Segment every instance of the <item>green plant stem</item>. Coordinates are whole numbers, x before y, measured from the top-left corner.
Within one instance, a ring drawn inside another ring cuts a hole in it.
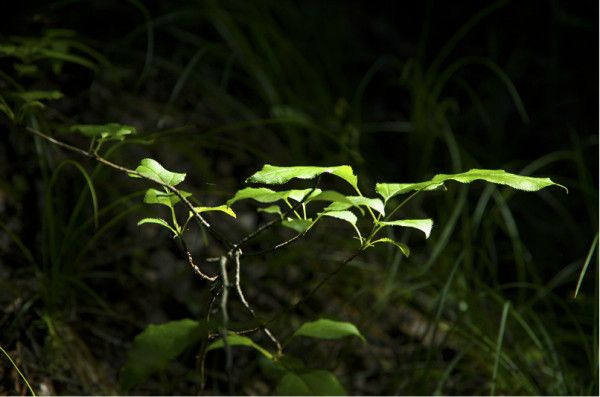
[[[580,274],[574,294],[574,298],[576,298],[578,294],[583,281],[583,279],[586,273],[594,251],[598,243],[598,233],[597,233],[592,243],[589,251],[586,258]]]
[[[26,385],[30,392],[32,396],[36,396],[36,395],[33,389],[26,378],[20,370],[16,364],[6,350],[0,346],[0,350],[7,358],[13,366]]]

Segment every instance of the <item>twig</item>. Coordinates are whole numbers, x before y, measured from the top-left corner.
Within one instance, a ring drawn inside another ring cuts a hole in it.
[[[257,318],[256,314],[249,304],[244,295],[241,287],[240,280],[241,280],[240,273],[240,258],[242,251],[238,249],[234,254],[234,259],[236,267],[235,272],[234,284],[239,297],[243,305],[253,318]],[[282,346],[278,340],[266,326],[260,326],[261,329],[276,346],[278,355],[282,355]]]
[[[319,281],[315,287],[314,287],[296,303],[289,306],[285,309],[275,315],[269,320],[262,324],[263,327],[265,327],[284,314],[289,312],[293,310],[305,302],[309,298],[314,294],[326,283],[333,277],[338,273],[349,263],[362,252],[362,249],[359,249],[336,267],[334,270],[327,274],[324,278]]]
[[[26,127],[27,131],[36,135],[58,146],[77,153],[81,155],[95,160],[105,165],[130,175],[134,175],[143,179],[150,181],[163,187],[176,195],[192,213],[198,223],[206,228],[213,237],[227,249],[234,245],[210,225],[195,209],[192,203],[176,188],[159,180],[140,173],[136,171],[111,162],[96,153],[91,153],[79,148],[63,142],[30,127]]]
[[[225,256],[221,256],[220,262],[222,286],[222,291],[220,304],[221,308],[223,326],[220,332],[223,340],[226,359],[226,369],[228,381],[229,394],[233,394],[233,379],[232,375],[233,367],[233,360],[231,347],[228,343],[227,336],[227,331],[229,319],[227,308],[229,289],[230,286],[227,271],[227,264],[228,258]]]
[[[320,181],[320,174],[316,179],[315,183],[311,190],[299,201],[295,205],[291,207],[279,217],[267,222],[256,229],[247,235],[241,240],[236,244],[233,247],[230,251],[230,253],[240,248],[248,242],[256,237],[263,232],[275,225],[281,222],[290,214],[298,209],[314,192],[317,188]]]
[[[195,272],[198,275],[202,278],[210,282],[214,282],[217,280],[218,276],[210,276],[201,271],[201,269],[194,263],[193,258],[184,239],[184,238],[181,234],[179,237],[179,241],[181,242],[183,250],[184,251],[187,258],[188,262]]]

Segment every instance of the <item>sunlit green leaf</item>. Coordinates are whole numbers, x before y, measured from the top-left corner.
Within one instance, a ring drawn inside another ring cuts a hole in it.
[[[72,125],[69,130],[72,132],[77,132],[88,137],[94,137],[106,140],[115,140],[122,141],[127,135],[134,134],[137,130],[133,127],[115,123],[108,123],[110,124],[98,125],[87,124],[85,125]]]
[[[160,218],[142,218],[137,224],[138,226],[144,224],[151,223],[160,225],[167,228],[175,234],[177,234],[175,230],[164,220]]]
[[[502,170],[472,169],[466,172],[455,174],[439,174],[433,177],[431,180],[418,183],[396,184],[380,183],[376,184],[376,191],[383,197],[385,201],[396,195],[408,193],[413,191],[424,190],[431,190],[442,187],[445,181],[451,180],[463,183],[470,183],[477,180],[481,180],[496,184],[505,185],[519,190],[530,191],[536,191],[549,186],[555,185],[563,188],[567,190],[564,186],[555,183],[550,179],[516,175]]]
[[[165,184],[172,186],[175,186],[180,183],[185,179],[186,175],[185,173],[178,173],[172,172],[167,170],[155,160],[148,158],[144,158],[146,159],[141,160],[140,165],[136,169],[137,172],[145,176],[153,179],[158,180]],[[134,177],[138,177],[137,175],[131,174],[128,176]]]
[[[356,326],[349,322],[336,321],[328,319],[320,319],[312,322],[306,322],[297,330],[293,334],[294,337],[301,336],[322,339],[338,339],[349,336],[355,336],[359,338],[365,343],[365,339]]]
[[[327,167],[305,166],[279,167],[266,164],[262,169],[251,176],[245,181],[248,183],[278,184],[285,183],[294,178],[305,179],[311,179],[325,173],[333,174],[343,179],[356,189],[357,187],[357,178],[351,167],[346,165]]]
[[[224,212],[234,218],[236,218],[237,217],[235,213],[229,206],[225,205],[219,205],[221,206],[207,207],[194,207],[195,211],[199,213],[205,212],[216,211]],[[190,210],[190,216],[192,216],[193,215]]]
[[[207,324],[187,319],[156,325],[150,325],[141,333],[135,337],[132,347],[127,354],[127,360],[121,372],[121,384],[123,389],[127,390],[145,380],[153,373],[164,369],[170,361],[180,354],[187,348],[195,344],[207,336],[208,329]]]
[[[289,198],[298,201],[302,201],[306,195],[313,191],[311,197],[318,195],[322,191],[319,189],[299,189],[301,190],[295,189],[283,191],[275,191],[264,187],[256,188],[249,187],[237,191],[233,198],[227,201],[227,205],[231,206],[233,204],[238,201],[246,199],[251,199],[263,203],[271,203]]]
[[[229,346],[245,346],[250,347],[256,350],[262,354],[267,358],[272,360],[273,358],[272,354],[268,351],[250,339],[250,338],[232,333],[231,333],[226,336],[227,342]],[[207,352],[213,350],[224,347],[224,342],[222,338],[212,343],[208,346],[206,350]]]
[[[310,201],[322,201],[335,202],[344,203],[352,205],[352,202],[344,195],[338,192],[331,190],[327,190],[319,193],[319,194],[311,196]]]
[[[428,239],[433,225],[432,219],[405,219],[403,220],[398,220],[382,222],[378,224],[385,226],[393,226],[408,227],[417,229],[423,232]]]
[[[289,228],[299,233],[303,233],[307,231],[312,224],[313,223],[312,219],[295,219],[289,218],[287,219],[282,221],[282,226]]]
[[[172,207],[180,201],[180,199],[175,193],[171,192],[167,192],[151,188],[146,191],[144,198],[144,203],[151,204],[161,204],[170,207]],[[180,191],[181,195],[186,198],[192,195],[191,193],[184,191]]]
[[[346,395],[346,391],[332,372],[321,370],[305,370],[299,371],[289,372],[282,377],[276,388],[276,395],[291,395],[314,396],[323,396]]]
[[[387,238],[381,238],[377,240],[371,242],[370,245],[374,245],[380,243],[387,243],[395,246],[400,249],[401,252],[408,258],[410,254],[410,250],[408,246],[402,243],[398,242],[386,237]]]
[[[331,211],[323,212],[322,215],[339,219],[344,220],[352,224],[352,225],[356,225],[357,219],[356,215],[350,211],[345,210],[341,211],[333,210],[335,211]]]
[[[281,216],[282,214],[281,208],[277,205],[273,205],[271,206],[262,208],[258,208],[257,211],[271,214],[277,214]]]

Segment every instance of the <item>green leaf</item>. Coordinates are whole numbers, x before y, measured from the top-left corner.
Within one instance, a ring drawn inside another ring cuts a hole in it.
[[[410,250],[408,246],[402,243],[396,241],[386,237],[371,242],[370,245],[374,245],[380,243],[386,243],[391,244],[399,248],[403,255],[404,255],[409,258],[410,254]]]
[[[309,370],[305,371],[289,372],[282,377],[276,388],[276,395],[328,396],[339,395],[346,395],[346,392],[334,374],[328,371],[322,370]]]
[[[271,360],[273,359],[272,354],[262,347],[254,342],[250,338],[232,333],[229,333],[226,337],[229,346],[245,346],[250,347],[256,350],[262,354],[267,358]],[[224,343],[223,339],[219,339],[212,343],[207,347],[206,352],[220,348],[224,348]]]
[[[309,201],[322,201],[335,202],[344,203],[352,205],[352,202],[344,195],[336,191],[331,190],[321,191],[319,194],[312,196]]]
[[[361,196],[347,196],[346,198],[355,206],[365,206],[370,208],[380,213],[381,215],[385,215],[385,211],[383,202],[377,198],[369,198]]]
[[[166,227],[176,235],[177,235],[176,231],[164,220],[160,218],[143,218],[137,223],[138,227],[140,225],[149,223],[156,224]]]
[[[463,183],[470,183],[477,180],[481,180],[496,184],[505,185],[519,190],[530,191],[536,191],[546,187],[555,185],[563,188],[568,192],[565,187],[552,181],[551,179],[516,175],[502,170],[472,169],[466,172],[455,174],[438,174],[428,181],[418,183],[406,184],[396,184],[380,183],[376,184],[376,191],[383,197],[385,202],[396,195],[422,190],[431,190],[442,187],[446,181],[451,180]]]
[[[294,178],[305,179],[312,179],[324,173],[333,174],[345,180],[353,187],[357,190],[357,178],[351,167],[347,165],[327,167],[305,166],[279,167],[265,164],[262,169],[251,176],[245,181],[248,183],[278,184],[283,184]]]
[[[282,216],[282,212],[280,207],[277,205],[273,205],[271,206],[262,208],[258,208],[257,211],[259,212],[263,212],[271,214],[277,214],[281,216]]]
[[[171,192],[167,192],[151,188],[146,191],[144,198],[144,203],[151,204],[159,204],[167,206],[172,208],[176,204],[181,200],[175,193]],[[192,195],[191,193],[184,191],[180,191],[181,195],[186,198]]]
[[[127,360],[121,372],[121,385],[124,390],[128,390],[132,387],[144,381],[153,373],[165,369],[169,362],[185,350],[207,336],[208,329],[207,324],[187,319],[156,325],[150,325],[142,332],[135,337],[132,347],[127,354]]]
[[[221,206],[207,207],[194,207],[195,211],[199,213],[206,212],[214,211],[218,211],[223,212],[235,218],[237,217],[235,213],[229,206],[225,205],[219,205]],[[194,215],[192,213],[190,210],[189,215],[190,217]]]
[[[289,218],[287,219],[282,221],[282,226],[289,228],[299,233],[303,233],[307,231],[313,223],[313,219],[295,219]]]
[[[72,132],[77,132],[88,137],[94,137],[106,140],[115,140],[122,141],[127,135],[134,134],[137,130],[133,127],[115,123],[108,123],[110,124],[98,125],[87,124],[83,125],[72,125],[69,130]]]
[[[300,336],[322,339],[338,339],[349,336],[355,336],[360,338],[364,343],[366,340],[353,323],[337,321],[326,319],[320,319],[312,322],[305,322],[293,335],[293,337]]]
[[[335,218],[347,221],[348,222],[354,226],[356,225],[357,219],[356,215],[350,211],[346,210],[331,210],[333,211],[329,211],[321,213],[322,216],[326,216]]]
[[[167,170],[155,160],[148,158],[144,158],[146,159],[141,160],[140,164],[135,170],[142,175],[159,181],[163,183],[171,186],[175,186],[180,183],[185,179],[186,175],[185,173],[178,173],[172,172]],[[135,178],[139,178],[139,176],[132,174],[128,175]]]
[[[296,201],[302,201],[306,195],[310,193],[313,189],[304,189],[300,190],[296,189],[283,191],[275,191],[264,187],[256,188],[249,187],[237,191],[233,198],[227,201],[227,205],[230,206],[239,200],[250,199],[263,203],[270,203],[290,198]],[[315,196],[321,193],[321,189],[315,189],[311,196]]]
[[[385,226],[397,226],[414,228],[419,230],[423,232],[428,239],[433,225],[432,219],[406,219],[404,220],[398,220],[382,222],[379,222],[380,225]]]

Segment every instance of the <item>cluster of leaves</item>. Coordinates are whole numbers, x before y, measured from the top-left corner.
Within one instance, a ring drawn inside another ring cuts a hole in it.
[[[160,225],[172,232],[174,237],[182,239],[190,220],[202,212],[219,211],[237,217],[231,206],[242,200],[252,200],[269,206],[258,207],[257,211],[276,215],[282,226],[294,229],[301,238],[324,217],[334,218],[351,224],[359,242],[357,253],[378,244],[390,244],[398,248],[407,257],[410,253],[409,246],[386,237],[378,237],[379,232],[386,227],[407,227],[419,230],[429,237],[433,224],[432,219],[392,219],[393,215],[419,192],[444,189],[447,181],[469,183],[479,180],[502,185],[525,191],[536,191],[552,185],[561,186],[549,179],[516,175],[502,170],[473,169],[460,174],[438,174],[429,180],[417,183],[376,183],[375,190],[380,197],[374,198],[364,196],[358,186],[358,179],[351,167],[347,165],[326,167],[308,166],[283,167],[267,165],[246,179],[247,183],[269,185],[283,185],[294,179],[309,180],[316,179],[317,184],[308,189],[275,190],[265,187],[249,187],[239,190],[225,204],[211,207],[192,207],[183,223],[178,220],[175,210],[176,204],[191,197],[191,193],[177,188],[185,179],[186,174],[167,170],[155,160],[146,158],[142,160],[131,177],[138,178],[142,177],[160,184],[164,190],[151,188],[146,191],[144,203],[164,205],[170,209],[171,219],[143,218],[138,224],[152,223]],[[126,390],[142,382],[153,373],[161,370],[173,359],[185,350],[212,336],[218,336],[219,325],[211,322],[185,319],[158,325],[151,325],[137,336],[122,373],[122,387]],[[209,351],[224,347],[241,346],[250,347],[261,353],[264,373],[270,373],[277,380],[276,393],[288,395],[334,395],[345,394],[344,389],[333,373],[320,369],[307,369],[302,361],[280,351],[274,354],[247,337],[227,329],[227,333],[203,348],[200,353],[203,358]],[[335,339],[351,335],[364,339],[355,326],[349,323],[322,319],[306,323],[293,333],[293,337],[302,336],[324,339]],[[354,191],[351,196],[335,190],[322,190],[316,186],[324,174],[334,175],[346,182]],[[359,217],[369,223],[368,233],[361,233],[358,222]],[[409,195],[398,204],[394,198],[401,195]],[[314,210],[311,203],[323,203]]]

